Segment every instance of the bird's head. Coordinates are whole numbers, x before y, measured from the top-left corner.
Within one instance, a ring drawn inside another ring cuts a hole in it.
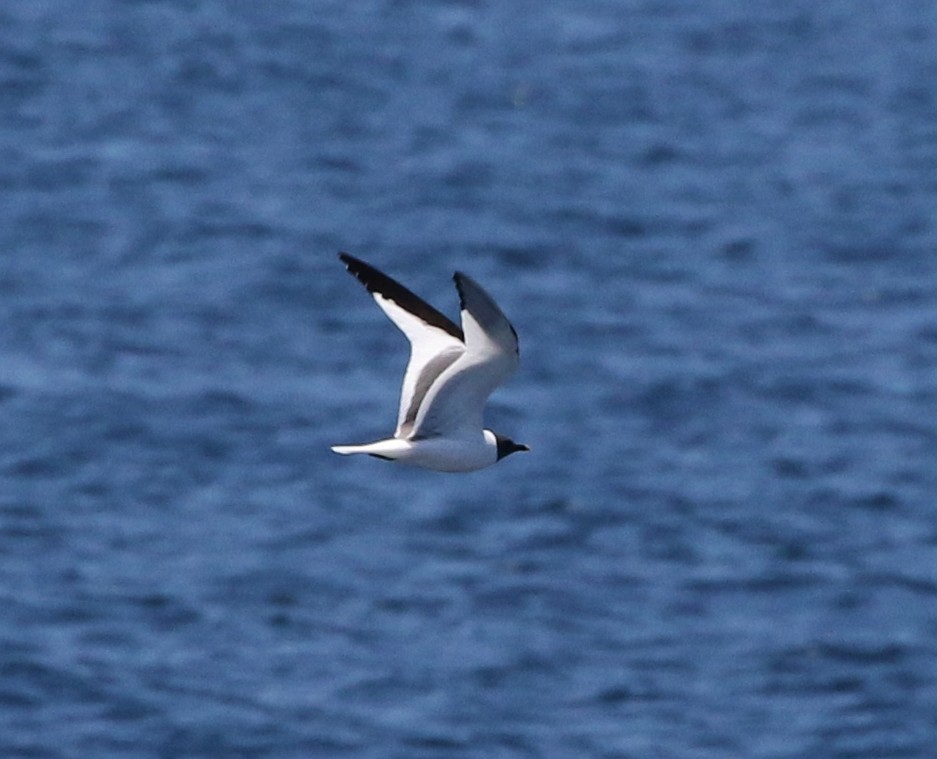
[[[517,443],[509,438],[495,433],[493,433],[495,439],[497,451],[497,460],[500,460],[516,452],[523,451],[527,452],[531,449],[525,445]]]

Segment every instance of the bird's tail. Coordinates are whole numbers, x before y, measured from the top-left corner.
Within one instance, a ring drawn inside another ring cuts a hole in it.
[[[339,445],[331,446],[332,451],[340,455],[366,454],[389,460],[396,459],[406,454],[410,447],[407,442],[396,438],[392,438],[361,445]]]
[[[357,453],[362,453],[367,452],[361,449],[367,446],[347,445],[332,445],[331,450],[336,453],[343,455],[349,455]]]

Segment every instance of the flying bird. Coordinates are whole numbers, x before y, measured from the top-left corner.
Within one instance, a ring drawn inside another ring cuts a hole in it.
[[[453,276],[460,299],[461,327],[399,283],[370,265],[346,253],[339,253],[348,271],[362,283],[385,313],[410,341],[410,358],[404,375],[396,430],[393,437],[362,445],[335,445],[330,450],[344,455],[361,453],[428,469],[449,472],[466,472],[484,468],[518,451],[530,451],[528,447],[483,427],[483,410],[489,395],[515,372],[519,362],[518,338],[515,330],[492,298],[469,276],[457,271]]]

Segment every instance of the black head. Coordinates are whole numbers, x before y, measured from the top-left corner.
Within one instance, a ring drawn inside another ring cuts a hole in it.
[[[520,451],[530,451],[529,447],[525,445],[516,443],[512,440],[502,435],[495,434],[497,449],[497,460],[501,460],[511,454]]]

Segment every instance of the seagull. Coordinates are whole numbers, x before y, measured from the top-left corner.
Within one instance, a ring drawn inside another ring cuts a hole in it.
[[[517,451],[530,451],[528,447],[483,427],[483,410],[489,395],[515,372],[519,362],[518,338],[514,329],[494,300],[469,276],[457,271],[453,276],[460,299],[462,328],[399,283],[365,262],[343,252],[338,254],[351,274],[357,278],[373,296],[378,305],[406,336],[411,345],[410,358],[404,375],[396,430],[393,437],[362,445],[335,445],[330,450],[343,455],[360,453],[432,470],[448,472],[467,472],[487,467]]]

